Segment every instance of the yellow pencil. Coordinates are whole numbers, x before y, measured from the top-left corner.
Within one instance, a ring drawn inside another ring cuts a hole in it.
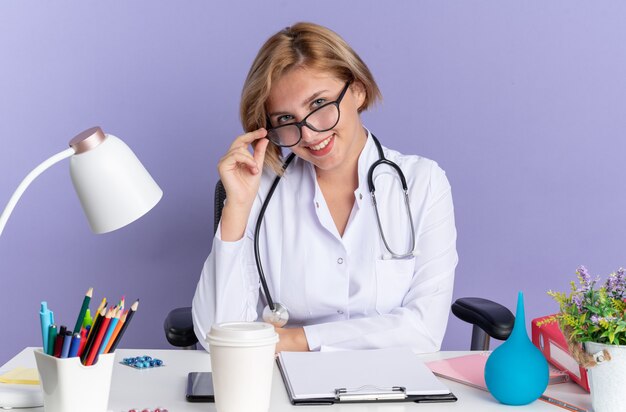
[[[91,335],[92,331],[94,328],[93,327],[96,323],[101,312],[104,308],[106,305],[106,298],[103,298],[96,312],[96,315],[93,320],[92,327],[91,327],[87,336],[88,339]]]

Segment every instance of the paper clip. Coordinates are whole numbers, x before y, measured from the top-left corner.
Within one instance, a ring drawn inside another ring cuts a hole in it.
[[[405,387],[380,388],[372,385],[368,385],[353,389],[340,388],[335,390],[335,397],[338,401],[343,402],[373,401],[380,400],[402,400],[407,398],[406,389]]]

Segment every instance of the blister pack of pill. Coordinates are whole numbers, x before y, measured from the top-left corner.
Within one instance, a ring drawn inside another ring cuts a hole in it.
[[[146,369],[165,366],[162,360],[155,358],[151,358],[153,357],[145,355],[143,356],[139,356],[135,357],[125,358],[120,363],[124,365],[132,367],[138,369]]]

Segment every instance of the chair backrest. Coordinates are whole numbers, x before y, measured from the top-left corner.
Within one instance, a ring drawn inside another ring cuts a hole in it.
[[[471,350],[488,350],[490,345],[489,339],[492,337],[499,340],[506,340],[511,333],[514,325],[515,317],[509,309],[498,303],[484,298],[468,297],[464,297],[456,300],[451,307],[453,314],[460,319],[473,325],[471,344]]]
[[[226,196],[225,189],[220,179],[218,180],[215,187],[214,204],[214,235],[218,228],[222,213]]]

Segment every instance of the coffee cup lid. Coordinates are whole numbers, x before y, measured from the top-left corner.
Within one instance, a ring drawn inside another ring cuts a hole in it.
[[[207,341],[210,345],[225,346],[256,346],[276,343],[279,339],[273,325],[262,322],[228,322],[226,323],[216,324],[211,327],[211,331],[207,335]]]

